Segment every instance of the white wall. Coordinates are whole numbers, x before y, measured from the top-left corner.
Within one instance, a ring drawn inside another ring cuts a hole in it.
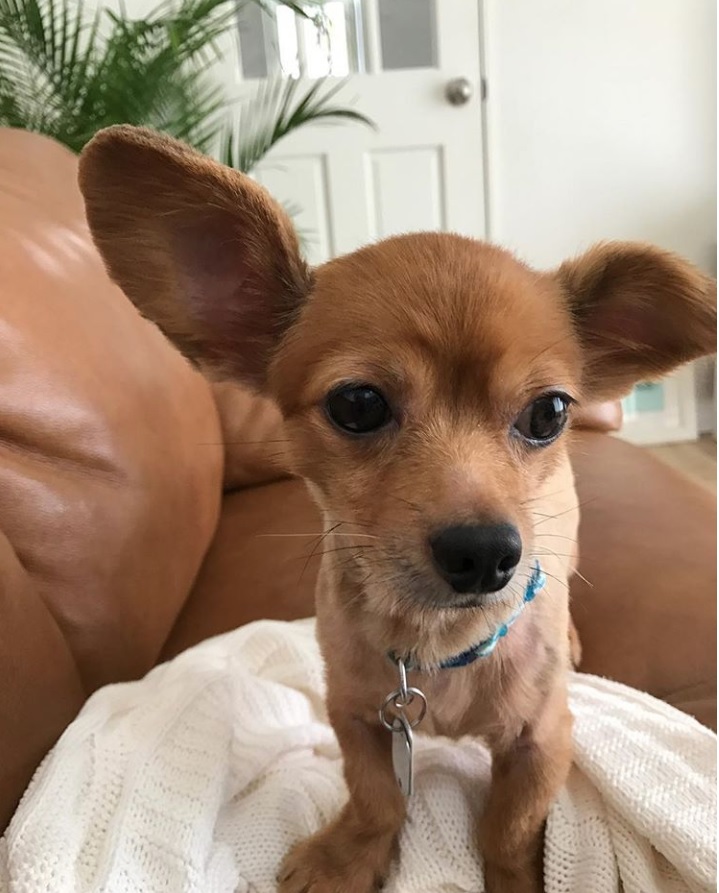
[[[484,0],[486,65],[489,86],[488,121],[491,236],[538,265],[552,265],[601,238],[645,239],[682,253],[713,272],[716,252],[716,0]]]

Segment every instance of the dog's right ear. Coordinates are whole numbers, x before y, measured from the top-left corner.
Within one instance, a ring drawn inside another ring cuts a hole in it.
[[[629,393],[634,385],[643,380],[655,380],[683,364],[716,351],[717,315],[717,297],[716,282],[678,256],[650,245],[622,242],[598,244],[579,257],[561,264],[555,275],[561,286],[581,342],[584,362],[583,394],[587,402],[614,400]]]
[[[170,138],[139,127],[119,126],[100,131],[83,151],[80,161],[80,183],[92,235],[111,276],[145,316],[154,321],[187,356],[220,369],[224,373],[261,389],[273,350],[309,290],[310,274],[301,257],[293,226],[281,207],[253,179],[223,166]]]

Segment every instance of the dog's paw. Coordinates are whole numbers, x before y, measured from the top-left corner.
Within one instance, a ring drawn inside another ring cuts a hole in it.
[[[340,827],[334,825],[295,846],[286,857],[278,875],[278,893],[374,893],[381,890],[393,857],[396,841],[393,836],[384,834],[369,836],[354,835],[345,831]]]

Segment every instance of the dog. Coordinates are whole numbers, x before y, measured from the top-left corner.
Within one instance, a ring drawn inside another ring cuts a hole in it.
[[[499,247],[448,233],[424,233],[393,237],[310,270],[302,259],[292,224],[276,202],[253,180],[149,130],[123,126],[101,131],[86,147],[80,161],[80,182],[92,234],[112,278],[191,360],[274,398],[283,413],[291,470],[304,479],[324,515],[323,558],[316,598],[317,632],[326,667],[328,715],[341,747],[349,800],[334,821],[290,851],[277,876],[280,893],[367,893],[380,887],[396,853],[411,784],[412,728],[452,737],[471,734],[485,741],[492,755],[492,780],[476,831],[489,893],[534,893],[542,889],[543,829],[550,805],[568,775],[572,757],[572,717],[566,700],[571,640],[578,649],[569,614],[567,582],[575,568],[578,512],[567,448],[573,408],[625,395],[636,383],[716,350],[716,284],[681,258],[646,244],[603,243],[549,272],[536,272]]]

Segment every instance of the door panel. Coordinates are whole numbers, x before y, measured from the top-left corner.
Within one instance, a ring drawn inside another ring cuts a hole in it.
[[[480,238],[485,235],[485,213],[478,6],[465,0],[336,0],[320,4],[321,19],[315,25],[282,8],[271,15],[254,11],[240,22],[242,59],[225,54],[226,83],[235,83],[239,99],[257,89],[257,74],[295,76],[307,81],[328,75],[350,76],[337,100],[363,112],[376,123],[376,131],[353,123],[308,126],[277,145],[257,169],[256,178],[292,210],[310,262],[316,264],[374,240],[403,232],[422,230],[449,230]],[[466,78],[471,94],[464,104],[452,105],[445,96],[446,83],[457,77]]]
[[[368,188],[368,220],[370,236],[373,240],[385,238],[395,233],[414,230],[445,230],[446,210],[446,198],[443,187],[442,147],[433,146],[369,151],[366,157],[366,180]]]

